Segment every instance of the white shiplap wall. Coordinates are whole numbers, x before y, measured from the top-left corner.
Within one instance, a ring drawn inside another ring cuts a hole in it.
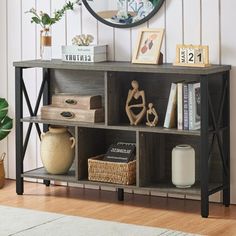
[[[208,44],[210,48],[210,62],[217,63],[231,64],[233,68],[231,75],[231,121],[236,119],[236,112],[234,108],[236,104],[236,83],[234,79],[236,76],[236,46],[235,42],[236,30],[231,26],[236,19],[235,11],[236,7],[236,0],[166,0],[159,12],[148,22],[141,26],[130,29],[117,29],[109,27],[99,22],[91,16],[85,7],[78,7],[74,12],[70,12],[57,24],[52,28],[53,44],[53,57],[60,57],[60,46],[63,44],[70,44],[71,39],[74,35],[82,33],[89,33],[95,35],[95,42],[109,44],[109,60],[126,61],[130,61],[132,56],[132,51],[136,41],[138,30],[142,27],[160,28],[165,28],[166,33],[162,48],[165,62],[173,62],[175,55],[175,47],[177,43]],[[39,28],[30,23],[30,16],[23,13],[32,7],[42,11],[52,12],[56,9],[61,7],[65,0],[0,0],[0,69],[1,73],[0,80],[0,97],[6,97],[10,105],[10,115],[14,118],[14,104],[15,106],[14,93],[15,89],[14,82],[14,69],[12,65],[13,61],[38,58],[39,54]],[[8,156],[5,162],[7,178],[15,178],[15,139],[14,132],[11,132],[7,139],[0,143],[0,150],[7,152]],[[231,122],[231,171],[232,202],[236,204],[236,145],[233,144],[236,139],[236,125]],[[27,152],[25,164],[25,169],[33,168],[41,165],[39,155],[34,155],[39,153],[38,143],[35,130],[32,134]],[[29,95],[33,105],[36,99],[36,92],[39,88],[41,79],[41,69],[32,69],[24,74],[26,86],[30,87]]]

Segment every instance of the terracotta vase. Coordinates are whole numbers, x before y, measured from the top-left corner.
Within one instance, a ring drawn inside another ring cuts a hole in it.
[[[0,158],[0,189],[4,186],[5,180],[5,176],[4,163],[4,159],[6,154],[4,152]]]
[[[71,166],[74,160],[75,152],[75,138],[70,136],[72,135],[66,130],[68,129],[60,127],[49,127],[49,131],[41,134],[41,158],[44,166],[48,173],[53,174],[63,174],[67,173]]]

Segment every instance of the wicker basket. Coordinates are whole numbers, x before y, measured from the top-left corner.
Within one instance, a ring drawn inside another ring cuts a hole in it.
[[[126,163],[111,162],[105,161],[102,160],[104,155],[98,155],[100,156],[93,157],[88,159],[88,179],[94,181],[106,182],[113,183],[128,185],[135,184],[136,178],[136,160]]]

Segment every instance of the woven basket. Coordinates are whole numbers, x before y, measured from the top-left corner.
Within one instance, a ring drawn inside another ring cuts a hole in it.
[[[102,160],[104,155],[98,155],[100,156],[93,157],[88,159],[88,179],[92,181],[96,181],[114,183],[128,185],[135,184],[136,180],[136,160],[126,163],[111,162],[105,161]]]

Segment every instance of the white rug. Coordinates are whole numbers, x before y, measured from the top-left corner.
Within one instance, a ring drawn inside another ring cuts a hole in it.
[[[64,215],[18,208],[9,207],[5,206],[0,206],[0,236],[8,236],[12,235],[17,236],[159,236],[157,235],[166,236],[191,236],[195,234],[188,234],[183,232],[175,231],[159,228],[140,226],[129,224],[119,223],[108,221],[96,220],[88,218]]]

